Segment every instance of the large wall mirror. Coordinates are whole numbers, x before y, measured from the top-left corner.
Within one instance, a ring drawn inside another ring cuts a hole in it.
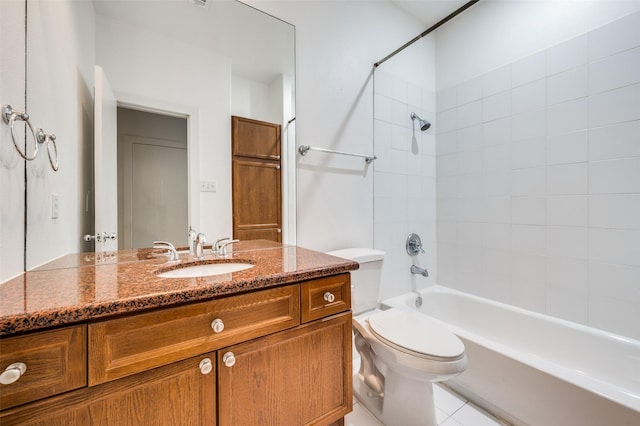
[[[283,242],[295,243],[295,71],[295,27],[236,0],[27,0],[27,108],[34,121],[47,132],[55,133],[59,157],[59,172],[50,170],[46,156],[27,164],[27,209],[26,270],[30,270],[69,253],[141,247],[155,239],[169,239],[177,245],[186,245],[188,226],[206,234],[209,241],[232,235],[231,116],[238,116],[281,125]],[[129,224],[135,214],[147,226],[145,238],[132,237]],[[117,234],[117,240],[96,241],[95,236]],[[145,185],[149,182],[159,182],[162,191]],[[131,213],[132,205],[147,209]],[[95,239],[85,242],[85,235]]]

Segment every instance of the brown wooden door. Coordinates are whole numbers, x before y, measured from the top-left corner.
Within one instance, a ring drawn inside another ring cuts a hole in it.
[[[203,355],[103,384],[75,391],[3,411],[0,415],[0,422],[3,426],[18,425],[66,426],[71,425],[106,426],[136,426],[140,425],[171,426],[179,425],[208,426],[216,426],[216,365],[215,352]],[[201,371],[200,364],[205,357],[211,360],[213,368],[206,375]]]
[[[281,174],[281,152],[280,125],[240,117],[232,116],[232,161],[233,237],[241,240],[258,239],[265,239],[282,242],[282,197]]]
[[[293,330],[282,332],[218,351],[218,370],[219,426],[254,425],[331,425],[352,410],[351,375],[351,313],[345,313],[328,319],[317,321]],[[230,352],[235,355],[235,364],[229,367],[224,362],[225,354]]]

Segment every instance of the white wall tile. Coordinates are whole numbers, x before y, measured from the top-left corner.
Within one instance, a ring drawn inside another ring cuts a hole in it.
[[[507,170],[508,171],[484,171],[482,178],[482,195],[489,197],[508,197],[511,193],[511,172]]]
[[[455,108],[437,114],[437,129],[438,133],[445,133],[457,130],[457,109]]]
[[[486,123],[487,122],[510,116],[512,112],[511,93],[509,90],[482,98],[482,121]]]
[[[589,170],[589,191],[591,194],[614,193],[631,193],[640,192],[640,157],[632,157],[623,159],[599,161],[590,163]]]
[[[546,135],[547,117],[547,111],[545,108],[543,108],[512,116],[511,121],[512,140],[516,141],[526,139],[530,139]]]
[[[437,110],[436,107],[436,95],[434,91],[426,89],[422,89],[422,99],[421,108],[426,111],[429,111],[434,117]]]
[[[387,122],[391,122],[391,99],[385,96],[377,94],[375,98],[374,119],[381,120]]]
[[[589,196],[589,226],[597,228],[614,228],[633,229],[640,230],[640,194],[625,194],[593,195]]]
[[[482,208],[484,221],[490,223],[499,223],[508,224],[511,220],[511,201],[510,197],[487,197],[483,199]]]
[[[393,149],[391,151],[391,172],[398,173],[402,174],[406,172],[407,168],[407,152]]]
[[[588,267],[588,261],[583,259],[575,259],[563,257],[547,257],[547,283],[549,286],[558,287],[569,289],[586,294],[588,293],[586,284],[588,281],[589,268]]]
[[[514,142],[511,145],[511,162],[512,168],[516,169],[543,166],[546,162],[546,139],[542,136],[536,138]]]
[[[597,262],[589,262],[589,290],[591,295],[600,296],[604,296],[615,299],[627,301],[635,303],[640,303],[640,272],[640,267],[613,264]]]
[[[482,123],[482,102],[479,100],[473,102],[462,105],[457,108],[457,122],[458,128],[462,128]]]
[[[513,63],[512,66],[512,87],[516,87],[545,77],[546,73],[546,53],[542,51]]]
[[[511,144],[501,144],[503,145],[498,145],[486,147],[483,150],[483,170],[486,172],[492,172],[509,170],[511,167]]]
[[[577,37],[552,47],[546,51],[547,59],[547,75],[553,75],[581,65],[587,64],[588,60],[588,34]]]
[[[444,242],[457,242],[457,224],[454,222],[441,222],[440,220],[437,224],[437,240],[439,243]]]
[[[442,176],[437,179],[437,198],[450,198],[457,197],[458,193],[457,192],[458,183],[457,185],[458,176],[454,175],[455,176]]]
[[[541,108],[546,105],[546,79],[541,79],[517,87],[512,90],[512,108],[513,114],[517,114],[532,110]]]
[[[501,119],[484,123],[482,124],[483,134],[483,146],[489,146],[505,144],[511,142],[511,117]]]
[[[391,127],[391,145],[393,149],[397,150],[401,150],[406,152],[411,142],[411,134],[410,130],[403,126],[392,124]]]
[[[555,257],[565,257],[581,259],[587,259],[589,255],[589,236],[587,228],[577,227],[551,227],[547,227],[546,244],[546,252],[548,256]]]
[[[392,199],[390,198],[374,197],[374,223],[387,223],[391,222],[392,216]]]
[[[589,88],[588,69],[587,64],[552,76],[547,78],[547,104],[551,105],[579,98],[587,96]]]
[[[477,212],[481,210],[483,206],[483,202],[482,198],[478,197],[471,198],[458,198],[458,210],[457,215],[459,221],[477,221],[478,217]]]
[[[518,285],[512,286],[512,295],[511,300],[514,305],[540,312],[544,312],[546,304],[546,287],[545,283],[546,273],[546,268],[545,257],[533,255],[517,253],[512,253],[512,281]]]
[[[589,228],[589,259],[595,261],[620,264],[634,266],[640,266],[640,230],[634,230],[604,229],[598,228]]]
[[[457,107],[457,89],[455,86],[447,89],[442,90],[438,92],[436,97],[437,101],[437,112],[441,112]]]
[[[545,195],[545,184],[546,180],[545,175],[545,167],[540,167],[538,168],[533,168],[513,170],[511,174],[511,194],[514,196],[541,196]]]
[[[374,120],[374,143],[375,147],[382,146],[390,147],[391,145],[392,125],[385,121],[378,120]]]
[[[541,256],[545,256],[546,244],[546,235],[544,226],[526,225],[517,225],[513,224],[511,228],[511,247],[513,251],[524,252]]]
[[[457,243],[467,245],[481,246],[483,239],[483,227],[481,223],[471,222],[459,222],[457,228]]]
[[[458,85],[457,90],[457,102],[458,106],[460,106],[473,101],[479,100],[482,96],[482,78],[475,78]]]
[[[401,126],[406,127],[410,120],[409,115],[407,103],[393,99],[391,101],[391,123]]]
[[[447,222],[454,222],[458,220],[458,201],[456,198],[448,199],[443,198],[438,200],[436,207],[436,213],[438,221]]]
[[[511,203],[512,212],[511,215],[513,224],[544,225],[546,222],[546,201],[545,197],[513,197]]]
[[[560,195],[558,196],[551,196],[547,197],[547,225],[556,226],[577,226],[586,227],[588,224],[588,195]]]
[[[547,173],[546,177],[547,191],[547,195],[580,194],[586,194],[588,190],[589,180],[589,172],[587,163],[576,163],[571,164],[552,166],[547,167]]]
[[[503,223],[483,223],[483,245],[485,248],[502,250],[510,250],[511,244],[511,225]]]
[[[626,50],[640,45],[640,13],[635,13],[594,30],[589,33],[589,52],[590,60],[595,60]]]
[[[588,160],[588,132],[584,130],[582,131],[568,133],[547,137],[546,148],[546,161],[548,165],[584,162]]]
[[[511,64],[482,75],[483,96],[487,97],[497,93],[502,92],[511,88]]]
[[[597,94],[589,97],[589,126],[592,128],[634,120],[640,119],[640,84],[637,84]]]
[[[596,128],[589,131],[589,160],[600,160],[621,158],[635,156],[640,156],[640,124],[640,120],[617,124],[612,126]]]
[[[611,331],[618,334],[640,340],[640,328],[636,325],[640,323],[640,304],[601,297],[599,298],[590,298],[589,303],[589,325],[605,330]]]
[[[438,134],[436,138],[436,152],[438,156],[443,155],[455,153],[457,152],[457,131],[453,131],[451,132]]]
[[[483,189],[482,184],[483,184],[482,177],[482,173],[476,172],[478,173],[471,173],[458,176],[458,197],[477,197],[482,193]]]
[[[375,146],[375,153],[377,157],[376,161],[374,163],[374,170],[377,172],[391,172],[392,168],[392,149],[389,144],[389,146]]]
[[[391,197],[393,194],[392,177],[392,173],[380,172],[374,172],[374,197]]]
[[[588,98],[578,99],[554,105],[548,107],[547,112],[547,135],[550,136],[587,129],[588,125],[587,121],[588,117]]]
[[[458,165],[460,173],[474,173],[482,171],[482,158],[478,151],[466,151],[458,153]]]
[[[546,297],[546,313],[555,317],[583,324],[588,324],[588,296],[585,291],[572,290],[560,287],[554,287],[552,286],[547,288]]]
[[[391,86],[392,91],[391,98],[405,104],[409,103],[408,100],[408,82],[401,78],[396,76],[392,76],[392,81],[391,79],[392,88]]]
[[[591,94],[598,93],[618,88],[640,82],[640,48],[636,48],[631,50],[625,51],[590,64],[589,69],[589,90]]]
[[[466,151],[479,151],[482,147],[482,126],[479,124],[461,129],[457,131],[457,146],[459,152]]]

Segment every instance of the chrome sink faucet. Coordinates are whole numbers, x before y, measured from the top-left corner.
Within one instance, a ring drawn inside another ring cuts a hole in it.
[[[190,226],[189,227],[188,233],[189,253],[192,256],[196,255],[195,254],[195,242],[197,234],[195,230]]]
[[[166,249],[169,257],[169,262],[174,262],[179,261],[179,256],[177,251],[172,243],[165,241],[154,241],[153,244],[153,248],[156,249]]]
[[[218,256],[221,257],[226,257],[229,255],[226,251],[227,246],[241,241],[237,239],[234,240],[227,240],[221,245]]]
[[[195,253],[194,255],[196,259],[202,259],[204,256],[204,245],[206,242],[206,235],[203,233],[198,233],[195,239]]]
[[[228,237],[224,237],[217,240],[215,242],[212,246],[212,250],[214,254],[214,255],[219,256],[221,255],[221,246],[224,241],[230,240],[232,239]]]

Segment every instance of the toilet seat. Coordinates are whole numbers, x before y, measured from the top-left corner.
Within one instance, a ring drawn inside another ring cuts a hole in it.
[[[396,350],[421,358],[437,361],[454,361],[462,359],[465,355],[465,347],[458,337],[450,331],[424,315],[411,312],[406,312],[394,308],[368,316],[367,320],[370,330],[375,337]]]

